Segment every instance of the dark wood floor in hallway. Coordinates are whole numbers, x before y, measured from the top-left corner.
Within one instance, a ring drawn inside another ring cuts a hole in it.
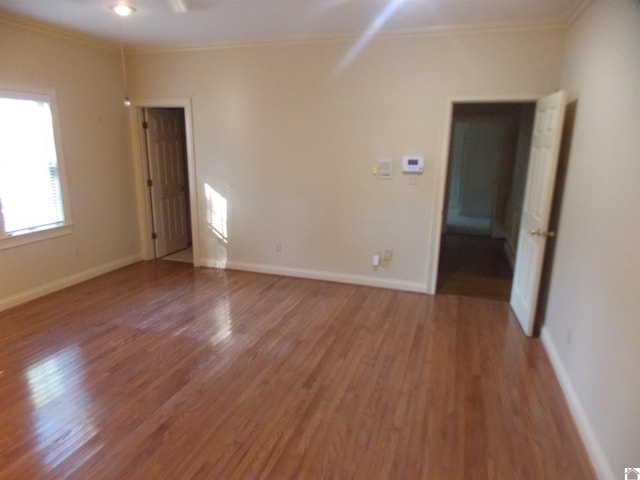
[[[441,294],[451,294],[508,301],[510,297],[513,273],[506,256],[504,249],[505,240],[478,235],[448,233],[442,237],[437,282],[437,291]]]
[[[538,339],[525,339],[505,303],[453,296],[434,296],[349,285],[240,272],[193,268],[186,263],[156,261],[136,264],[0,314],[0,479],[379,479],[418,480],[595,478],[542,345]]]

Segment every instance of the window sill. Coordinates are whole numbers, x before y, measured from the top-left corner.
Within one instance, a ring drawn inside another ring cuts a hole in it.
[[[4,236],[0,237],[0,250],[4,250],[23,245],[42,241],[57,237],[68,235],[72,233],[72,224],[67,224],[61,226],[39,231],[12,236]]]

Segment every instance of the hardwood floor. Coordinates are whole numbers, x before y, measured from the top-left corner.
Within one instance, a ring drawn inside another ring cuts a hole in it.
[[[595,479],[560,390],[539,339],[525,339],[505,303],[452,296],[435,296],[240,272],[199,269],[177,262],[156,261],[136,264],[0,314],[0,479],[429,479]]]
[[[437,287],[437,293],[469,296],[508,301],[510,297],[513,273],[504,252],[504,244],[505,240],[492,238],[485,236],[448,233],[442,237],[441,249],[438,272]]]

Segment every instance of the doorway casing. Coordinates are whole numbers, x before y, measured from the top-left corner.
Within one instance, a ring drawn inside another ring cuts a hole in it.
[[[442,129],[442,140],[441,153],[435,168],[434,209],[434,214],[431,219],[430,231],[432,232],[427,264],[427,277],[426,281],[427,293],[432,294],[436,293],[439,260],[444,210],[446,204],[447,180],[448,167],[451,145],[452,123],[454,108],[454,104],[467,103],[516,103],[535,102],[544,96],[544,94],[516,94],[512,95],[487,95],[453,96],[446,99],[443,107],[444,113],[444,123]]]
[[[193,137],[192,108],[190,98],[164,98],[162,99],[139,99],[133,101],[130,111],[130,120],[133,156],[135,164],[135,170],[136,192],[139,218],[144,221],[139,221],[139,232],[143,259],[148,260],[155,258],[152,235],[153,227],[150,199],[147,193],[147,166],[146,162],[144,129],[142,127],[142,113],[144,108],[181,108],[184,113],[186,148],[186,157],[188,176],[190,211],[190,217],[194,267],[200,266],[199,223],[197,192],[197,184]]]

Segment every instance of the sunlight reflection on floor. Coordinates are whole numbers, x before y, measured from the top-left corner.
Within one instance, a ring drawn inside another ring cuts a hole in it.
[[[71,346],[61,350],[30,366],[27,372],[27,378],[33,405],[34,432],[43,461],[47,466],[53,468],[62,462],[96,435],[98,430],[93,421],[90,398],[83,387],[83,364],[79,347]],[[95,453],[101,447],[97,446],[88,455]]]

